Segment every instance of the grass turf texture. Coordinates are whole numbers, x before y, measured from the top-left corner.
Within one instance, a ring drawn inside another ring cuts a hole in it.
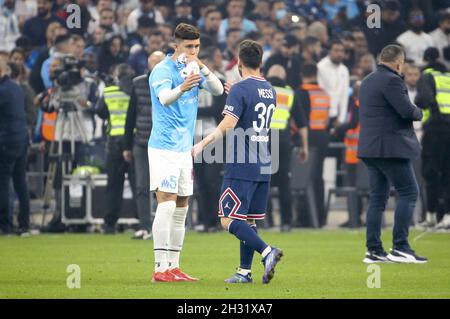
[[[277,268],[275,277],[269,285],[261,285],[262,267],[259,254],[255,254],[253,269],[254,284],[240,285],[225,284],[223,280],[231,275],[239,262],[239,245],[237,239],[224,232],[212,234],[187,233],[182,258],[182,269],[193,276],[200,277],[202,281],[195,283],[150,283],[153,268],[152,241],[131,241],[129,233],[114,236],[74,234],[58,235],[42,235],[25,238],[15,237],[0,237],[0,298],[216,298],[450,298],[450,233],[427,234],[412,245],[417,251],[430,259],[429,264],[419,265],[381,264],[381,288],[367,288],[366,281],[370,274],[362,261],[365,252],[363,231],[295,231],[290,233],[260,232],[265,240],[283,249],[286,254]],[[66,269],[69,264],[78,264],[81,268],[81,289],[68,289],[66,285],[67,274]],[[383,237],[386,250],[390,248],[391,233],[385,231]],[[410,236],[410,242],[420,232],[412,232]]]

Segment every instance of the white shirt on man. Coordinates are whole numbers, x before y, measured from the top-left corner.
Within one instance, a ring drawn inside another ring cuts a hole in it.
[[[329,114],[330,117],[338,117],[339,123],[344,123],[347,112],[349,97],[350,81],[349,70],[343,63],[337,64],[332,62],[329,56],[327,56],[318,63],[318,84],[327,92],[330,97],[331,103]]]
[[[449,70],[450,68],[450,61],[445,60],[443,54],[443,49],[449,46],[450,44],[450,34],[448,35],[443,32],[440,28],[437,28],[437,29],[430,33],[429,34],[433,41],[433,46],[437,48],[439,50],[440,56],[439,61],[445,65]]]
[[[416,65],[420,66],[424,65],[423,55],[425,51],[428,47],[432,47],[434,43],[432,39],[429,35],[424,32],[418,34],[410,30],[408,30],[402,34],[397,38],[397,42],[403,46],[405,50],[407,59],[413,60]]]
[[[150,18],[154,18],[156,24],[162,24],[166,23],[160,11],[155,8],[154,10],[146,14],[142,12],[141,8],[136,8],[129,14],[127,22],[127,29],[128,33],[131,33],[136,31],[138,26],[138,19],[142,16],[147,14]]]

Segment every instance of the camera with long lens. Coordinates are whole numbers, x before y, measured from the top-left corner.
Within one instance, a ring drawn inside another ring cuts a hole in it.
[[[55,69],[53,73],[53,77],[55,85],[55,89],[60,88],[60,90],[55,90],[60,93],[58,93],[58,98],[59,104],[54,106],[66,112],[72,111],[76,111],[76,102],[79,98],[77,91],[72,89],[83,81],[80,70],[84,65],[84,61],[81,61],[70,55],[61,57],[61,62],[59,66]]]
[[[80,70],[84,65],[84,61],[81,61],[72,56],[65,56],[61,58],[61,63],[59,67],[54,70],[54,77],[56,81],[57,86],[60,86],[64,91],[69,90],[74,86],[78,84],[83,81]]]

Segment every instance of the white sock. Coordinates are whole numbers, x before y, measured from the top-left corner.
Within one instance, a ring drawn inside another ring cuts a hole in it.
[[[264,258],[269,254],[272,249],[270,246],[267,246],[264,250],[261,255],[262,255],[262,258]]]
[[[251,273],[251,270],[249,269],[238,268],[237,273],[242,275],[245,276]]]
[[[153,238],[154,244],[155,268],[155,272],[165,272],[168,268],[168,253],[170,234],[170,226],[172,218],[176,205],[176,201],[167,201],[157,205],[155,216],[152,227]]]
[[[188,206],[184,207],[176,207],[173,215],[171,220],[170,229],[170,236],[168,256],[169,268],[172,269],[179,267],[179,263],[180,255],[183,245],[185,234],[185,222],[188,209]]]

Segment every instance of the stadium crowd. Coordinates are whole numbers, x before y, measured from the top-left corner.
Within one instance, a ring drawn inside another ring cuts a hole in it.
[[[237,66],[237,47],[242,39],[248,38],[259,42],[263,48],[263,74],[277,90],[279,110],[273,114],[271,129],[280,131],[280,166],[272,180],[280,202],[281,230],[288,231],[293,227],[326,226],[328,210],[323,177],[325,157],[335,157],[338,164],[336,186],[355,186],[359,162],[356,153],[358,137],[359,82],[377,67],[377,57],[383,47],[391,43],[401,44],[406,52],[407,62],[404,73],[410,99],[422,108],[430,108],[431,119],[440,117],[440,123],[417,123],[416,132],[422,139],[424,149],[421,174],[425,180],[423,190],[427,197],[423,225],[430,227],[442,222],[449,228],[450,196],[447,184],[450,180],[450,168],[441,158],[450,158],[450,95],[450,75],[445,72],[450,66],[450,0],[285,0],[166,0],[76,0],[0,0],[0,106],[11,97],[10,80],[21,87],[26,115],[27,147],[13,155],[7,154],[8,126],[15,125],[0,109],[0,201],[0,231],[7,234],[13,230],[12,205],[16,196],[19,201],[18,232],[26,235],[30,227],[30,196],[37,196],[27,186],[25,172],[33,169],[39,153],[45,155],[46,169],[52,160],[51,141],[62,140],[63,152],[73,152],[69,174],[78,172],[75,168],[95,167],[108,175],[104,232],[115,233],[120,212],[126,171],[131,182],[140,222],[135,237],[144,238],[151,228],[148,179],[147,141],[151,128],[151,109],[147,77],[154,66],[173,50],[173,30],[180,23],[195,24],[201,31],[201,48],[199,57],[224,84],[237,82],[240,78]],[[205,231],[216,231],[218,222],[216,214],[222,171],[222,164],[194,163],[198,216],[196,222]],[[290,187],[293,174],[291,159],[299,155],[298,165],[311,160],[309,180],[314,192],[314,203],[305,206],[306,200],[296,201]],[[202,130],[197,137],[218,125],[225,102],[225,95],[216,97],[206,91],[199,95],[198,119],[202,121]],[[67,230],[61,219],[61,175],[56,173],[53,183],[57,205],[56,212],[44,231],[61,232]],[[56,118],[67,118],[70,123],[72,112],[78,125],[72,132]],[[367,21],[376,21],[377,12],[366,9],[375,3],[381,9],[379,25],[374,26]],[[78,21],[72,15],[70,4],[77,4],[81,14]],[[355,223],[347,222],[341,226],[361,226],[363,222],[360,215]],[[423,134],[427,124],[440,133]],[[267,226],[275,226],[274,218],[269,214]],[[361,215],[361,204],[358,198],[356,211]],[[74,26],[69,21],[80,23]]]

